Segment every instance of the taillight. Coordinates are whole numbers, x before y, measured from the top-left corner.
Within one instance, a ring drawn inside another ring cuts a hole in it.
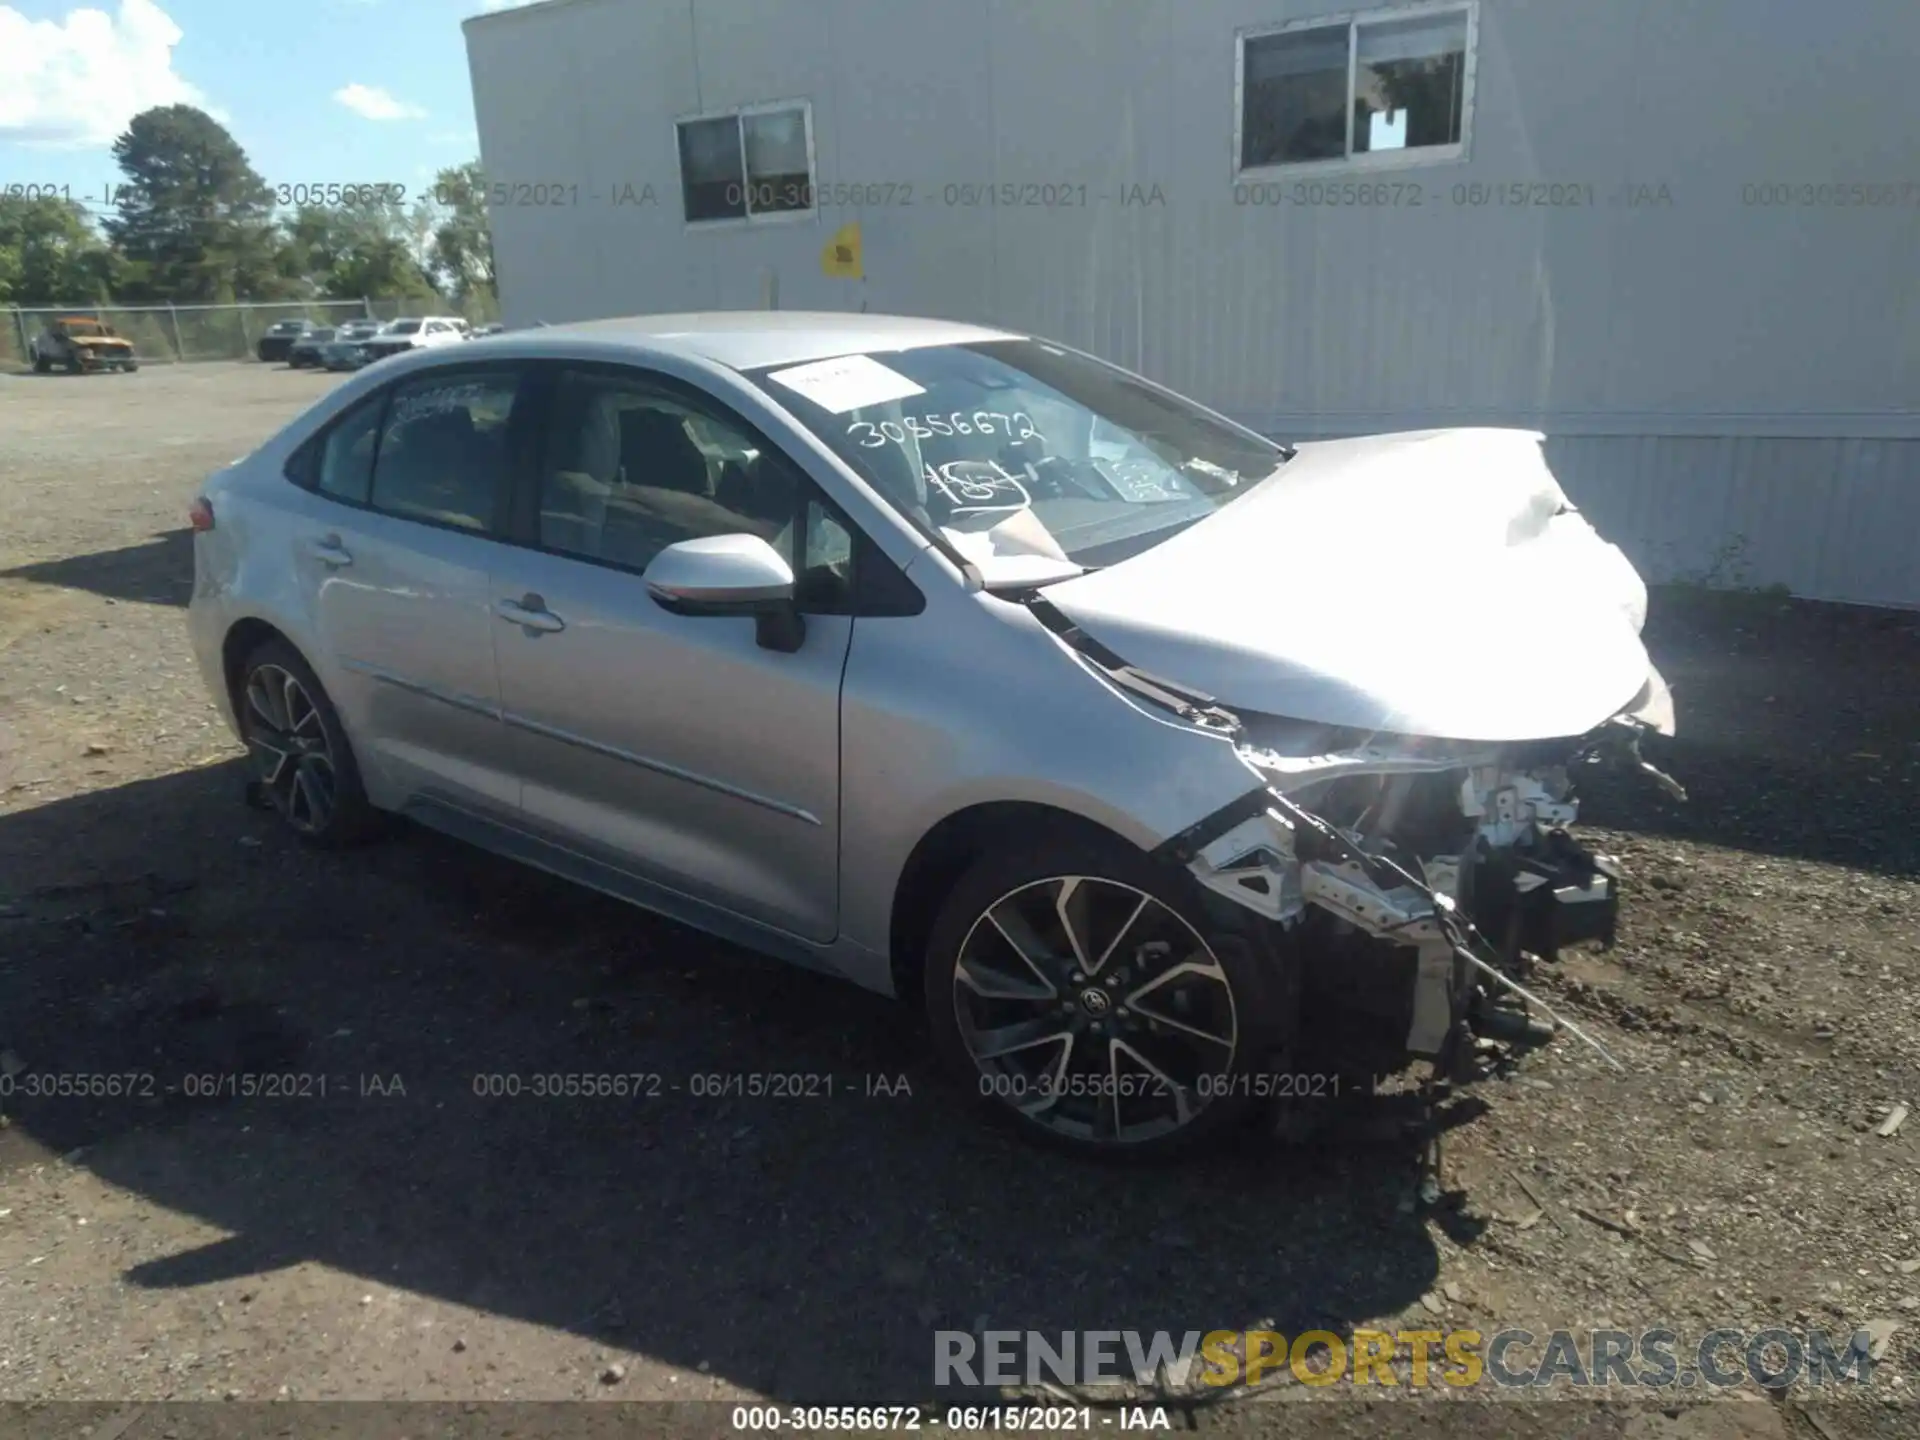
[[[189,509],[189,518],[193,531],[206,533],[215,527],[214,512],[210,502],[204,495],[194,499]]]

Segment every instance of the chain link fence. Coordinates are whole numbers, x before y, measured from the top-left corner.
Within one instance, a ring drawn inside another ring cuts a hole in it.
[[[414,299],[369,298],[340,301],[138,306],[94,305],[0,308],[0,369],[28,367],[30,341],[55,317],[91,316],[131,342],[143,363],[254,359],[257,340],[277,321],[305,318],[317,325],[336,325],[358,317],[387,321],[404,315],[457,314],[477,325],[496,320],[498,306],[488,297],[477,296],[465,306]]]

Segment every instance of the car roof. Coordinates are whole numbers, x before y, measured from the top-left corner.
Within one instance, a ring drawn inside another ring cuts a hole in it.
[[[885,351],[1025,338],[1013,332],[947,320],[870,313],[741,310],[630,316],[518,330],[487,342],[537,349],[541,341],[581,340],[646,354],[666,353],[700,359],[741,371],[871,351]]]

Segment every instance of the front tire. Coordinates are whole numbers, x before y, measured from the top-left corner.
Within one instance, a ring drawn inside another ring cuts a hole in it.
[[[53,365],[50,358],[36,353],[33,358],[33,370],[39,374],[47,374],[52,371]]]
[[[298,652],[284,640],[274,639],[261,644],[244,660],[236,687],[236,708],[248,749],[253,781],[260,793],[303,842],[321,848],[337,848],[361,842],[379,832],[379,814],[368,801],[353,753],[337,713],[316,676]]]
[[[1258,1096],[1253,1073],[1290,1045],[1294,987],[1286,961],[1253,916],[1225,915],[1189,877],[1118,841],[1067,835],[1037,839],[984,855],[956,883],[934,925],[925,964],[925,1003],[934,1045],[944,1063],[991,1111],[1032,1139],[1088,1155],[1161,1158],[1219,1140],[1246,1119]]]

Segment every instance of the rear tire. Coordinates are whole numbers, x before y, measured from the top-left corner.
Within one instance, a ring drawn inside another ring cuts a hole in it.
[[[1256,1074],[1291,1047],[1297,986],[1288,960],[1256,916],[1228,914],[1188,876],[1117,840],[1068,833],[1021,841],[983,855],[955,884],[934,923],[925,962],[924,997],[934,1048],[950,1072],[994,1114],[1027,1137],[1074,1153],[1157,1160],[1217,1142],[1248,1118],[1260,1095]]]
[[[85,366],[81,358],[76,354],[70,354],[66,361],[66,368],[69,374],[76,375],[84,373]]]
[[[52,360],[36,353],[33,358],[33,370],[38,374],[49,374],[53,368]]]
[[[284,639],[272,639],[259,646],[244,660],[236,683],[235,708],[248,748],[252,780],[261,795],[304,843],[320,848],[339,848],[369,840],[383,828],[381,815],[368,801],[353,752],[334,706],[304,658]]]

